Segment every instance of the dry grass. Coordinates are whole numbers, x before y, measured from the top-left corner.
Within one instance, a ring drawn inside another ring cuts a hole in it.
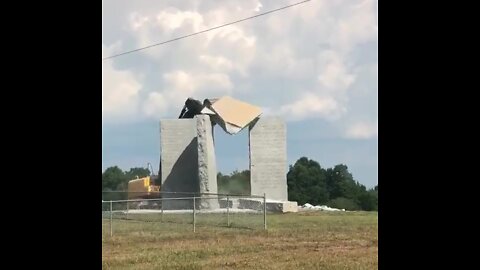
[[[376,212],[337,212],[333,213],[318,212],[314,213],[297,213],[272,215],[268,216],[268,230],[251,230],[205,226],[198,227],[196,233],[191,232],[191,225],[183,224],[145,225],[139,222],[136,228],[116,234],[111,238],[107,236],[103,236],[103,269],[110,269],[378,269],[378,216]],[[114,224],[120,230],[122,225]]]

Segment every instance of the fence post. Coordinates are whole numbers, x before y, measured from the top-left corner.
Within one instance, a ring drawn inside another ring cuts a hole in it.
[[[128,197],[127,196],[126,209],[126,218],[128,219],[129,205]]]
[[[266,193],[264,193],[263,203],[264,207],[263,211],[264,217],[264,230],[267,230],[267,226],[266,211]]]
[[[110,236],[111,238],[113,234],[112,223],[112,219],[113,211],[112,213],[113,209],[112,204],[113,204],[111,200],[110,202]]]
[[[161,221],[163,224],[164,207],[163,209],[164,199],[162,195],[161,202]]]
[[[229,212],[229,197],[227,194],[227,227],[230,227],[230,223]]]
[[[196,218],[195,219],[196,211],[196,205],[195,200],[195,196],[194,194],[193,201],[193,232],[195,232]]]

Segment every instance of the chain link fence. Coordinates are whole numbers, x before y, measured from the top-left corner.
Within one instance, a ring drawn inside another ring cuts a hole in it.
[[[110,236],[120,234],[139,234],[152,231],[159,232],[173,230],[190,230],[197,231],[205,227],[221,227],[251,229],[266,229],[266,196],[233,195],[206,193],[199,194],[187,193],[159,192],[153,194],[134,196],[125,192],[104,192],[102,200],[102,223],[104,236]],[[139,196],[144,198],[134,198]]]

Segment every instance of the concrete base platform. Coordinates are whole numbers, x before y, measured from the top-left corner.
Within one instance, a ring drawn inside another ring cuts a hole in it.
[[[276,201],[266,200],[266,206],[267,212],[283,213],[292,212],[298,212],[298,206],[297,202],[289,201]],[[259,211],[263,211],[263,199],[239,199],[239,203],[238,208],[241,209],[251,209]]]

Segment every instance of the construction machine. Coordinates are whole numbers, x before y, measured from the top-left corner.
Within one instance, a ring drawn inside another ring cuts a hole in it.
[[[137,175],[137,178],[129,181],[128,184],[128,199],[142,199],[159,198],[160,186],[155,184],[159,178],[159,175],[154,175],[152,166],[148,162],[147,167],[150,171],[150,175],[140,178]]]

